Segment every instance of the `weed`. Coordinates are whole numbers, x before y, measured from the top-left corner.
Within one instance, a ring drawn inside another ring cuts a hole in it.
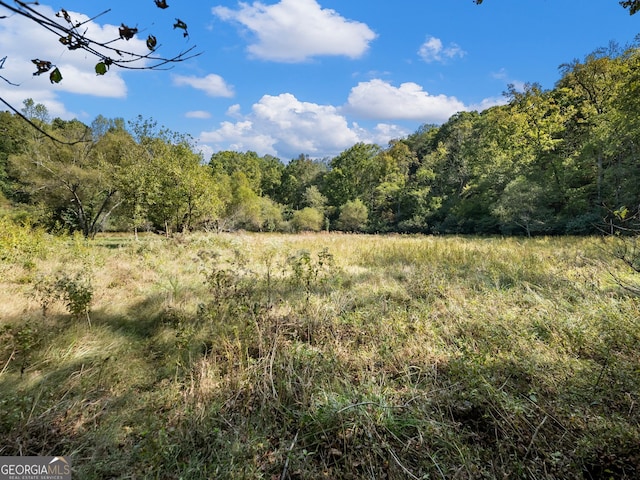
[[[61,301],[64,305],[69,313],[76,319],[85,316],[90,324],[89,310],[93,299],[94,292],[90,277],[86,272],[78,272],[74,275],[62,272],[52,276],[44,276],[37,280],[33,287],[32,295],[39,303],[42,309],[43,316],[46,316],[48,310],[51,305],[56,302]]]
[[[3,346],[1,361],[4,363],[2,369],[0,369],[0,376],[6,371],[12,361],[20,361],[21,365],[21,372],[23,372],[27,364],[29,355],[39,344],[41,339],[39,330],[32,321],[19,325],[5,325],[0,331],[0,342]]]
[[[309,250],[300,250],[287,258],[287,265],[290,269],[291,273],[290,278],[293,285],[297,287],[302,287],[305,293],[305,299],[308,304],[311,294],[319,287],[326,286],[331,278],[337,273],[335,266],[334,258],[326,246],[314,256]]]

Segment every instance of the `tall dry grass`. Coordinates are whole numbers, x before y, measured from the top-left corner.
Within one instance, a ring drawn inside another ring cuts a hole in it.
[[[1,454],[69,454],[78,478],[602,478],[635,478],[640,464],[638,345],[640,339],[638,299],[619,289],[609,272],[622,273],[593,239],[565,238],[514,239],[411,236],[225,234],[160,237],[103,236],[90,244],[81,239],[47,238],[38,254],[4,259],[0,302],[3,306],[0,393],[4,416],[0,420]],[[60,302],[44,311],[31,293],[38,278],[57,272],[89,271],[93,292],[89,323],[75,319]]]

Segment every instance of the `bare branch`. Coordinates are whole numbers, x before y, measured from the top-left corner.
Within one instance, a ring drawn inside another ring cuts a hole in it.
[[[114,42],[121,40],[128,40],[134,37],[138,30],[137,28],[130,28],[123,24],[120,28],[120,37],[104,42],[97,41],[91,38],[86,30],[81,32],[79,28],[111,11],[110,9],[104,11],[83,22],[75,22],[66,10],[62,9],[55,16],[64,20],[68,25],[63,25],[41,13],[22,1],[16,0],[17,7],[11,5],[5,1],[0,1],[0,5],[14,13],[22,16],[38,24],[58,37],[61,43],[71,50],[82,49],[96,57],[108,66],[115,65],[123,68],[141,70],[156,70],[168,64],[182,62],[200,55],[202,53],[194,53],[195,45],[170,57],[156,55],[157,45],[148,53],[137,53],[112,46]],[[188,37],[185,22],[178,20],[174,27],[184,30],[183,36]],[[137,62],[143,63],[148,60],[152,64],[132,67],[131,64]]]
[[[75,20],[65,9],[61,9],[55,16],[47,16],[33,7],[39,5],[37,1],[28,3],[21,0],[10,2],[0,0],[0,6],[11,12],[35,23],[56,36],[62,45],[71,50],[82,50],[97,58],[98,62],[95,67],[96,74],[103,75],[114,65],[123,69],[134,70],[169,70],[172,64],[182,62],[198,56],[202,53],[196,51],[194,45],[172,56],[162,56],[157,53],[159,46],[155,36],[149,34],[146,43],[149,53],[139,53],[114,46],[115,42],[132,39],[138,32],[138,28],[131,28],[121,23],[118,38],[103,42],[92,38],[88,28],[81,29],[91,22],[112,11],[108,9],[83,21]],[[33,62],[38,70],[33,75],[39,75],[54,69],[49,77],[52,82],[57,83],[63,80],[62,74],[52,62],[46,59],[36,58]],[[57,143],[72,145],[86,141],[82,139],[73,142],[63,141],[52,136],[1,97],[1,102],[39,132]],[[187,24],[177,19],[173,27],[183,30],[183,36],[188,39]],[[168,8],[166,0],[155,0],[156,7],[163,9]],[[1,76],[2,80],[13,86],[20,86]],[[7,56],[0,60],[0,69],[2,69]],[[0,19],[11,18],[5,15]]]

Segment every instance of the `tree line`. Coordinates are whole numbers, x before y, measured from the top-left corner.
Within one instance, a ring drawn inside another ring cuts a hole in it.
[[[188,136],[162,129],[153,121],[139,117],[132,121],[99,117],[88,126],[76,120],[50,119],[45,107],[27,99],[21,113],[40,128],[34,129],[13,112],[0,112],[0,186],[2,209],[21,221],[44,226],[52,231],[79,231],[88,238],[103,230],[172,232],[190,230],[314,231],[330,230],[379,232],[487,234],[590,234],[598,231],[606,221],[613,221],[618,211],[637,212],[640,205],[640,50],[635,46],[623,49],[612,45],[560,66],[560,79],[551,90],[532,83],[519,90],[512,86],[505,93],[506,103],[481,112],[460,112],[441,125],[424,125],[407,137],[392,141],[385,147],[359,142],[333,158],[313,159],[303,154],[285,163],[278,158],[249,152],[220,151],[205,160]]]

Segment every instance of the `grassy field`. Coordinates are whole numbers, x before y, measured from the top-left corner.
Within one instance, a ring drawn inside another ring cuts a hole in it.
[[[626,276],[623,266],[611,261],[599,239],[554,238],[518,239],[403,236],[226,234],[161,237],[104,236],[88,243],[80,238],[58,238],[15,230],[4,235],[0,268],[0,455],[68,455],[78,479],[512,479],[565,479],[640,478],[640,301],[619,288],[611,275]]]

